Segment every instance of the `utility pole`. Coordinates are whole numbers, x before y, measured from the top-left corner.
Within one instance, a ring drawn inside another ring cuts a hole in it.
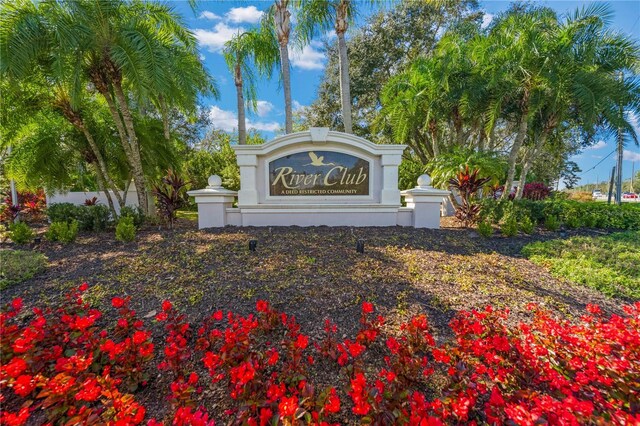
[[[622,172],[623,152],[624,144],[622,128],[619,126],[617,134],[617,168],[616,191],[615,198],[616,204],[620,205],[622,202]],[[623,74],[620,70],[619,76],[621,84],[623,81]],[[623,113],[622,105],[620,107],[620,115],[622,120]]]

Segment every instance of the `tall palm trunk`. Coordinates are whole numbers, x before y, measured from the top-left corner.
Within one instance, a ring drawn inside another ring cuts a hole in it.
[[[280,53],[281,67],[285,105],[285,131],[287,134],[292,132],[293,128],[291,90],[290,75],[290,63],[288,53],[288,45],[290,33],[290,13],[287,8],[288,4],[288,0],[276,0],[275,7],[274,19],[279,46]]]
[[[339,67],[340,71],[340,87],[342,108],[344,129],[345,133],[353,133],[352,124],[352,114],[350,88],[349,63],[345,34],[348,28],[347,13],[348,2],[342,0],[337,8],[337,12],[335,28],[338,40]]]
[[[133,177],[136,187],[139,205],[145,215],[149,215],[146,181],[142,166],[141,155],[139,146],[133,123],[133,118],[128,106],[127,100],[123,92],[120,79],[112,79],[112,83],[117,103],[118,104],[127,133],[132,156],[130,161]]]
[[[159,97],[159,104],[161,112],[162,119],[163,125],[163,129],[164,137],[167,142],[170,142],[170,129],[167,105],[162,94]]]
[[[238,131],[239,135],[238,142],[241,146],[246,144],[246,129],[245,106],[244,98],[243,93],[243,81],[240,63],[240,59],[241,58],[237,57],[237,61],[235,67],[235,71],[234,76],[237,95],[238,121]]]
[[[142,171],[141,162],[138,168],[138,164],[135,160],[136,156],[133,148],[130,142],[131,140],[125,127],[124,114],[121,116],[113,96],[110,91],[107,77],[102,72],[101,67],[94,67],[90,73],[91,79],[99,93],[104,97],[119,135],[122,147],[124,151],[136,186],[139,205],[145,215],[149,214],[147,203],[146,188],[144,178],[144,174],[142,174],[142,180],[139,179],[140,172]]]
[[[100,168],[97,164],[94,163],[96,174],[98,189],[103,191],[106,197],[108,205],[114,219],[118,216],[108,187],[105,186],[105,180]],[[113,192],[117,194],[117,190]],[[122,205],[120,207],[122,210]]]
[[[518,127],[518,131],[513,145],[510,152],[508,160],[508,173],[501,199],[505,200],[508,199],[513,183],[515,175],[515,167],[518,154],[526,136],[528,125],[528,113],[522,113]]]

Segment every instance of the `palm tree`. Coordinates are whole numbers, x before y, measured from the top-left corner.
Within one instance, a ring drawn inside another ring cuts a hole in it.
[[[148,214],[146,178],[132,108],[158,106],[165,123],[164,135],[168,138],[167,111],[169,107],[194,108],[195,99],[200,92],[216,93],[213,83],[197,57],[195,37],[185,27],[180,17],[168,7],[151,2],[101,1],[78,0],[73,2],[43,2],[36,5],[27,1],[20,1],[6,9],[8,18],[21,20],[19,25],[3,26],[2,41],[3,57],[10,56],[5,69],[25,75],[43,57],[47,59],[51,68],[68,83],[70,107],[75,110],[87,86],[81,83],[85,77],[106,101],[129,164],[138,195],[138,202],[144,213]]]
[[[516,198],[521,198],[529,169],[536,157],[542,153],[545,144],[556,130],[562,132],[567,125],[579,128],[587,135],[594,135],[598,130],[615,134],[620,127],[638,143],[633,127],[623,111],[639,112],[638,95],[638,80],[630,79],[625,83],[618,79],[619,72],[632,67],[640,57],[640,49],[625,36],[613,32],[607,28],[610,15],[607,5],[593,5],[576,12],[556,28],[553,41],[547,54],[552,67],[546,78],[548,89],[539,93],[541,106],[533,117],[533,133],[535,141],[525,152]]]
[[[501,117],[506,117],[515,129],[515,138],[509,150],[507,176],[502,198],[508,197],[515,177],[517,159],[528,132],[531,118],[535,113],[538,106],[536,100],[539,92],[545,90],[546,78],[551,64],[546,57],[553,27],[557,26],[557,17],[551,9],[540,8],[524,12],[513,10],[501,18],[486,38],[478,38],[475,44],[473,55],[480,73],[488,82],[487,88],[491,94],[488,123],[490,128]]]
[[[329,31],[332,26],[337,34],[340,77],[340,87],[341,101],[344,129],[345,133],[352,133],[352,120],[349,69],[349,62],[345,34],[354,18],[356,13],[355,1],[349,0],[298,0],[298,5],[300,9],[298,14],[299,20],[297,24],[298,32],[304,37],[304,41],[307,42],[320,32]]]
[[[285,104],[285,131],[287,134],[293,131],[292,100],[291,95],[290,66],[288,47],[291,31],[291,13],[289,9],[292,0],[276,0],[267,16],[272,16],[279,49],[280,66]]]
[[[233,73],[237,96],[239,145],[245,145],[247,138],[245,112],[245,97],[247,98],[249,107],[255,111],[257,99],[255,83],[254,66],[260,74],[270,79],[274,63],[278,61],[279,50],[272,37],[273,33],[269,28],[262,28],[240,33],[235,36],[225,44],[224,55],[229,70]]]

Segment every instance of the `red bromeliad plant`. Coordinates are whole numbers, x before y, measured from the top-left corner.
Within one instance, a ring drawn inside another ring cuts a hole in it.
[[[534,305],[532,322],[509,326],[509,310],[486,309],[459,313],[450,324],[456,338],[440,346],[434,342],[426,316],[420,314],[403,323],[392,336],[383,331],[384,318],[376,314],[372,303],[362,304],[359,329],[354,337],[339,339],[337,327],[327,319],[324,338],[316,342],[302,332],[295,318],[274,310],[267,301],[257,301],[255,314],[244,316],[216,311],[197,328],[167,300],[155,319],[164,326],[166,335],[156,366],[171,379],[165,394],[171,404],[163,419],[145,420],[146,408],[136,401],[134,393],[150,379],[154,352],[151,336],[130,306],[130,298],[113,298],[111,304],[119,313],[114,326],[98,327],[103,315],[84,301],[86,283],[68,294],[66,303],[57,310],[34,308],[31,314],[24,312],[22,299],[13,300],[0,315],[0,425],[19,425],[42,420],[37,414],[41,408],[51,424],[167,425],[213,425],[213,415],[228,424],[267,425],[331,425],[347,418],[349,423],[426,425],[465,424],[571,425],[586,424],[638,424],[640,420],[640,302],[624,308],[625,315],[605,318],[597,306],[588,306],[586,315],[574,322],[558,319]],[[209,414],[203,404],[203,387],[222,387],[228,397],[223,410]],[[334,382],[320,386],[312,382],[316,369],[333,372]],[[209,374],[199,375],[203,367]]]
[[[456,176],[448,181],[449,185],[458,191],[462,203],[456,207],[456,217],[460,220],[467,226],[475,223],[480,209],[480,205],[474,202],[477,192],[491,180],[489,177],[483,178],[478,177],[479,169],[471,171],[467,165],[459,171]]]

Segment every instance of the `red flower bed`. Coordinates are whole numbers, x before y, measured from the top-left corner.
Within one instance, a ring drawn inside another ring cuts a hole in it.
[[[457,424],[636,424],[640,423],[640,302],[624,308],[625,315],[604,318],[598,307],[589,306],[584,316],[574,323],[552,317],[549,313],[532,305],[533,321],[507,327],[508,310],[461,311],[451,323],[455,338],[442,346],[435,343],[424,315],[413,317],[392,336],[383,332],[384,317],[376,315],[373,304],[363,303],[358,334],[349,339],[338,338],[337,326],[326,320],[324,337],[316,342],[302,332],[294,317],[275,311],[266,301],[258,301],[255,314],[244,316],[218,310],[196,327],[167,300],[155,320],[164,327],[164,341],[152,343],[150,332],[129,306],[130,298],[113,298],[112,305],[119,315],[115,323],[99,328],[102,314],[82,300],[88,285],[84,284],[67,296],[67,303],[55,310],[36,308],[24,313],[21,299],[14,300],[1,313],[0,424],[19,425],[45,413],[51,424],[176,425],[211,425],[215,416],[226,423],[251,425],[294,424],[329,425],[350,419],[361,423],[426,425]],[[166,419],[149,419],[144,406],[136,401],[136,394],[159,372],[169,380],[164,399],[170,407]],[[210,412],[198,403],[204,389],[212,385],[225,387],[228,398],[224,412]],[[321,387],[308,378],[313,369],[336,370],[334,385]],[[382,354],[382,365],[376,361],[377,354]]]

